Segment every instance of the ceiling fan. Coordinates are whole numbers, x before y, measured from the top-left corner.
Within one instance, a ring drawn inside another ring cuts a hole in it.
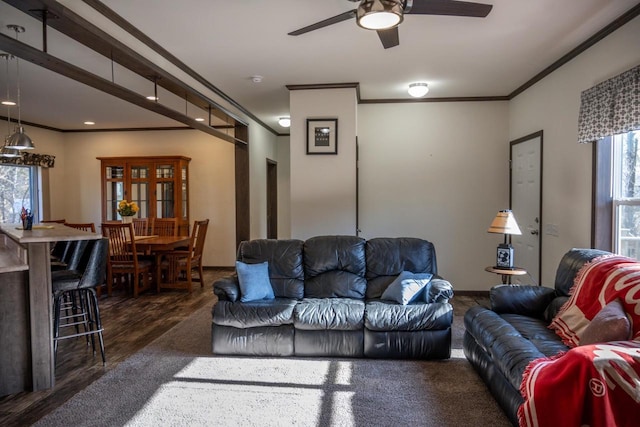
[[[404,15],[409,14],[462,16],[467,17],[486,17],[494,5],[450,0],[347,0],[353,2],[361,2],[357,8],[318,22],[289,33],[287,35],[296,36],[341,22],[355,17],[359,27],[376,31],[385,49],[399,45],[398,25],[402,22]]]

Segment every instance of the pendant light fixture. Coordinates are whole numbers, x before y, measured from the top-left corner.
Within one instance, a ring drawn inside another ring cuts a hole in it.
[[[8,142],[11,130],[11,118],[10,120],[11,107],[16,104],[10,100],[9,93],[9,63],[10,55],[2,53],[0,57],[5,59],[6,63],[7,77],[7,97],[2,101],[2,105],[7,105],[7,135],[5,138],[5,143],[0,150],[0,157],[11,158],[20,157],[21,155],[19,151],[15,149],[9,148],[6,145]]]
[[[34,149],[35,147],[30,137],[25,133],[21,123],[20,75],[19,64],[19,60],[16,56],[17,83],[18,125],[13,135],[9,137],[6,147],[16,150],[23,150]],[[18,34],[24,32],[25,28],[20,25],[7,25],[8,29],[15,31],[16,35],[16,41],[18,38]]]

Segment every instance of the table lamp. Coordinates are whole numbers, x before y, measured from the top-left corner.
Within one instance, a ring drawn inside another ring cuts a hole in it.
[[[498,245],[497,249],[496,268],[514,268],[513,258],[513,248],[508,239],[508,235],[520,235],[522,234],[511,210],[500,210],[493,220],[488,230],[489,233],[493,233],[504,234],[504,243]]]

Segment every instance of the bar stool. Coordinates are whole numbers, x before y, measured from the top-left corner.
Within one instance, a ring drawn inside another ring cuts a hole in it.
[[[54,303],[54,354],[57,354],[59,340],[84,336],[91,337],[91,343],[94,355],[96,351],[94,335],[98,335],[103,364],[106,365],[103,336],[103,331],[96,292],[96,287],[104,283],[108,251],[108,239],[101,239],[88,241],[87,248],[77,270],[64,270],[52,272],[52,287]],[[74,314],[69,317],[75,320],[61,325],[63,303],[66,296],[71,296],[71,300],[76,298],[80,301]],[[60,336],[60,328],[66,326],[77,326],[84,325],[84,332],[76,329],[76,333]]]

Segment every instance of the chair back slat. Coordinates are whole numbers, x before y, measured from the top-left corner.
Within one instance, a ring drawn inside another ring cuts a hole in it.
[[[78,229],[89,232],[95,233],[96,231],[95,226],[93,222],[89,223],[65,223],[66,226]]]
[[[134,264],[137,258],[134,255],[136,252],[134,236],[133,225],[129,223],[103,223],[102,228],[103,236],[109,239],[109,262],[121,264],[129,263]]]
[[[177,236],[177,218],[153,218],[153,235],[166,236]]]
[[[133,218],[133,222],[134,230],[135,234],[139,236],[144,236],[149,235],[149,219],[147,218]]]

